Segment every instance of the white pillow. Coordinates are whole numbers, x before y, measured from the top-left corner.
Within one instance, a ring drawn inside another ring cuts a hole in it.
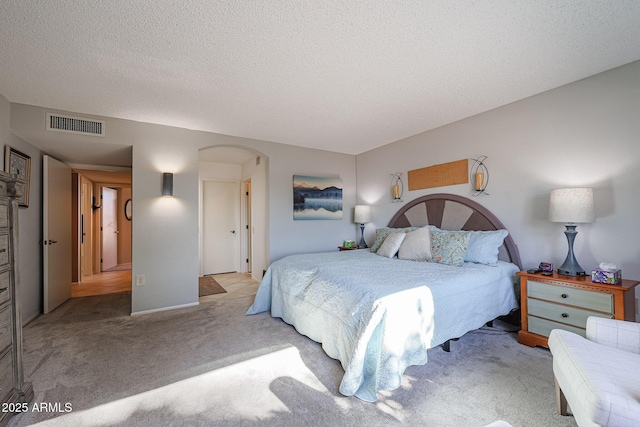
[[[425,228],[421,228],[407,233],[398,251],[398,258],[401,259],[417,261],[430,261],[432,257],[431,252],[431,246],[429,229]]]
[[[385,228],[376,229],[376,238],[373,245],[370,246],[370,251],[375,253],[379,248],[382,244],[388,235],[395,232],[405,232],[414,230],[420,227],[413,227],[397,228],[383,227]]]
[[[404,239],[405,239],[406,233],[402,232],[398,232],[396,233],[392,233],[387,236],[384,241],[380,247],[377,251],[376,254],[390,258],[394,257],[398,251]]]

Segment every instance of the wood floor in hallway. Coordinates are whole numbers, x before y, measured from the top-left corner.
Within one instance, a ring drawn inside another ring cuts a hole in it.
[[[109,294],[127,291],[131,291],[132,279],[132,272],[130,268],[120,268],[84,277],[82,283],[72,283],[72,298]],[[213,300],[236,298],[244,296],[255,295],[259,282],[253,279],[249,273],[224,273],[226,274],[212,275],[227,292],[225,293],[212,295],[198,298],[200,302],[205,302]]]
[[[119,270],[109,271],[83,277],[82,283],[73,283],[71,288],[72,290],[72,298],[100,295],[122,292],[131,290],[132,276],[131,268]]]

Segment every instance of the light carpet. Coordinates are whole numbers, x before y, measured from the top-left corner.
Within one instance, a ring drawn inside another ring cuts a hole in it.
[[[343,372],[339,362],[328,357],[318,344],[297,333],[294,328],[266,313],[253,316],[243,316],[254,297],[212,301],[188,308],[139,316],[129,316],[130,293],[72,299],[48,315],[40,316],[25,327],[25,376],[33,383],[36,403],[70,403],[72,412],[30,411],[13,417],[10,426],[40,425],[45,426],[300,426],[483,426],[500,419],[516,427],[537,426],[576,426],[574,418],[559,416],[555,410],[551,355],[548,350],[519,345],[514,333],[504,332],[497,328],[484,328],[467,334],[452,344],[452,353],[446,353],[440,347],[429,350],[430,361],[426,365],[408,367],[400,389],[380,393],[379,401],[373,404],[339,394],[338,389]]]

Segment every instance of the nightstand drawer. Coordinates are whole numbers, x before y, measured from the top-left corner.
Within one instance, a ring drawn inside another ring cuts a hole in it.
[[[613,295],[585,290],[537,282],[529,280],[527,283],[527,296],[530,298],[536,298],[574,306],[601,312],[610,313],[614,313]]]
[[[586,321],[589,316],[595,316],[608,318],[612,318],[614,316],[592,311],[553,303],[534,299],[528,299],[528,313],[531,315],[566,324],[582,328],[586,328]]]
[[[561,329],[569,331],[585,337],[586,333],[585,329],[567,325],[545,319],[540,318],[532,316],[528,316],[528,331],[532,333],[547,337],[548,337],[552,329]]]

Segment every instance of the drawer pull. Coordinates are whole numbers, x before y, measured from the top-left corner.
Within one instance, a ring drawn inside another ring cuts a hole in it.
[[[567,297],[568,299],[568,294],[561,294],[561,297],[566,299]]]
[[[2,248],[4,249],[0,249],[0,253],[2,253],[6,252],[6,248]]]
[[[562,313],[561,315],[563,318],[567,318],[570,316],[566,313]]]
[[[4,292],[8,290],[8,287],[3,287],[5,288],[0,288],[0,293]]]

